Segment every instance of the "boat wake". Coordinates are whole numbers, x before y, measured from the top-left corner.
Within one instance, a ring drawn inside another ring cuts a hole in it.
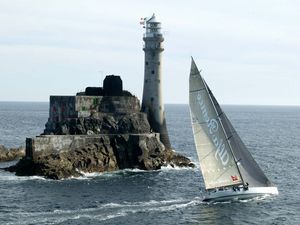
[[[204,202],[208,205],[215,205],[224,204],[241,203],[249,203],[253,202],[255,203],[263,201],[269,201],[270,199],[271,198],[275,196],[268,194],[264,194],[266,195],[262,195],[254,197],[247,199],[235,199],[224,201],[207,202]]]

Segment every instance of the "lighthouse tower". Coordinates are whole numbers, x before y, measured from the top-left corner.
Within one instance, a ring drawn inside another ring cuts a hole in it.
[[[165,41],[161,32],[161,23],[157,21],[154,13],[151,18],[146,18],[143,20],[145,31],[143,39],[145,43],[143,49],[145,53],[144,76],[144,83],[142,105],[142,111],[147,113],[150,125],[154,132],[160,133],[160,139],[167,149],[171,149],[171,146],[167,130],[166,123],[163,100],[162,97],[162,76],[161,72],[162,60],[162,52],[164,49],[161,42]]]

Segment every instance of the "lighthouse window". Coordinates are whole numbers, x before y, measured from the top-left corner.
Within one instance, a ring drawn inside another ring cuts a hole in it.
[[[151,102],[155,101],[154,100],[153,96],[152,98],[151,96]]]
[[[156,72],[153,70],[150,72],[153,74]]]
[[[148,61],[147,60],[145,64],[148,65]]]

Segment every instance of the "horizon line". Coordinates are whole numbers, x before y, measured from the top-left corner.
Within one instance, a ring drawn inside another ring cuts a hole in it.
[[[291,105],[293,104],[244,104],[228,103],[220,104],[220,105],[227,106],[258,106],[281,107],[300,107],[300,105],[295,104]],[[0,103],[49,103],[49,101],[28,101],[10,100],[0,100]],[[166,103],[163,105],[189,105],[189,103]]]

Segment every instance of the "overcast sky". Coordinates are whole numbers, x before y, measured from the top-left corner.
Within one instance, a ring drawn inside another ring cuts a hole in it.
[[[224,1],[188,0],[183,1],[169,0],[153,0],[149,1],[133,0],[0,0],[0,101],[48,101],[50,95],[72,95],[88,86],[100,86],[106,74],[121,74],[124,88],[141,98],[143,86],[143,67],[144,56],[142,35],[144,31],[139,24],[140,17],[150,16],[154,11],[162,24],[164,37],[163,68],[163,93],[165,103],[188,103],[188,81],[190,66],[190,56],[193,56],[206,81],[221,104],[300,105],[300,0],[228,0]]]

